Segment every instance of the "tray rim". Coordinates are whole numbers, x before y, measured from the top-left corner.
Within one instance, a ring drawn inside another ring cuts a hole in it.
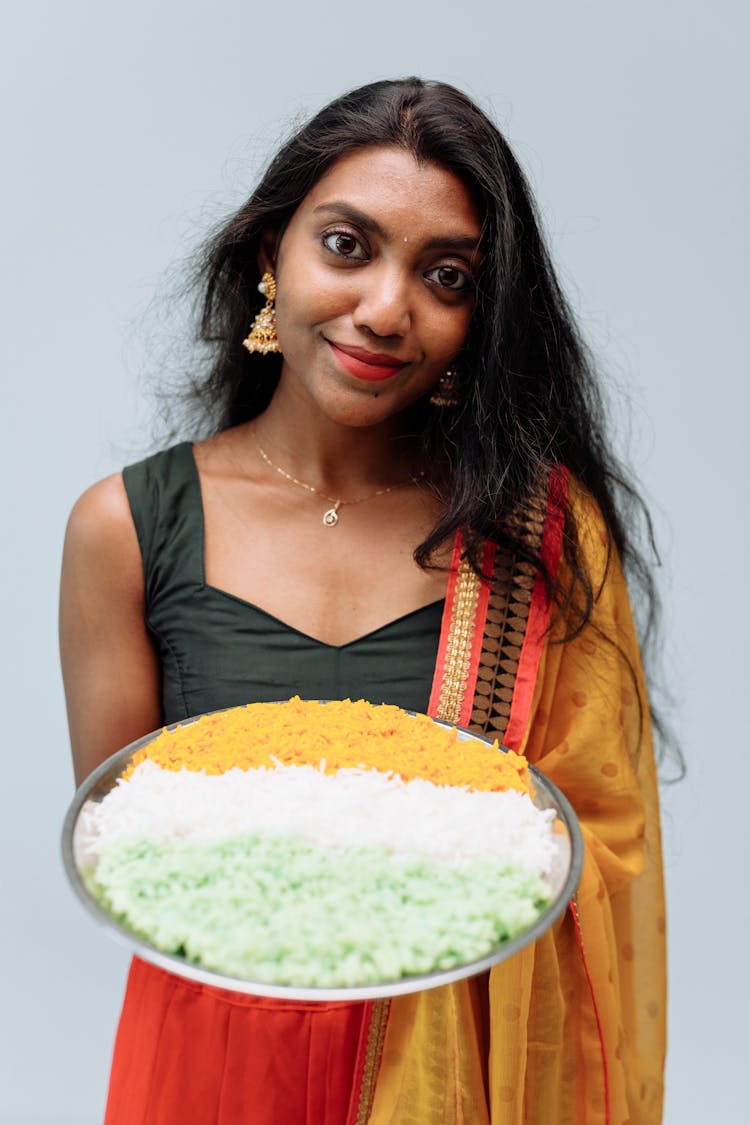
[[[583,867],[583,839],[576,815],[567,798],[542,771],[528,764],[537,793],[542,792],[567,831],[570,845],[569,869],[558,895],[531,927],[515,937],[496,946],[482,958],[448,969],[426,974],[417,974],[375,984],[347,987],[303,987],[273,984],[229,976],[193,963],[177,955],[163,952],[136,935],[103,908],[88,890],[76,863],[74,852],[74,836],[78,818],[86,802],[95,798],[102,782],[113,774],[117,777],[132,756],[162,733],[192,724],[204,717],[250,705],[241,704],[202,713],[160,727],[117,751],[102,762],[79,786],[68,808],[62,827],[61,846],[63,866],[74,892],[85,909],[111,936],[141,959],[162,969],[197,983],[244,994],[291,1001],[346,1002],[383,999],[443,986],[483,973],[537,940],[563,913],[577,890]],[[475,740],[491,747],[497,742],[501,753],[513,752],[495,739],[442,719],[426,716],[444,728],[457,730],[464,740]],[[403,709],[407,715],[417,716],[425,713]],[[309,700],[324,705],[332,700]]]

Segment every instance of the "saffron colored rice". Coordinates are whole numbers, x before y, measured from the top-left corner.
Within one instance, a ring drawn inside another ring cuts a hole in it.
[[[499,746],[473,742],[470,753],[454,729],[442,727],[424,715],[410,715],[397,707],[344,700],[322,704],[295,698],[284,704],[252,704],[205,716],[173,731],[166,731],[134,756],[132,768],[147,757],[167,769],[189,769],[215,775],[233,767],[244,769],[274,764],[319,766],[322,761],[328,774],[347,767],[368,768],[398,774],[404,781],[419,777],[440,784],[494,791],[513,789],[529,793],[530,783],[527,762],[521,755],[499,753]]]
[[[410,717],[396,708],[351,702],[319,704],[294,700],[284,705],[254,705],[211,716],[161,735],[140,752],[125,775],[98,805],[90,806],[82,820],[87,883],[98,900],[128,928],[159,949],[231,977],[298,987],[344,987],[377,983],[472,962],[531,926],[552,898],[546,878],[554,862],[553,812],[537,810],[529,794],[529,773],[524,759],[477,742],[467,743],[425,717]]]

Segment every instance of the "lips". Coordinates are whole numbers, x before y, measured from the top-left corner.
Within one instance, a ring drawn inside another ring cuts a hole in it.
[[[336,360],[347,372],[362,380],[369,381],[382,381],[395,376],[408,362],[383,353],[374,353],[359,347],[334,343],[329,340],[329,344]]]

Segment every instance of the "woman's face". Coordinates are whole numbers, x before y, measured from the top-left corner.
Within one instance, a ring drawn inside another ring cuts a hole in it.
[[[432,390],[463,347],[472,313],[481,219],[466,187],[453,173],[436,164],[418,164],[410,154],[393,146],[361,149],[340,159],[304,198],[283,234],[275,263],[277,331],[284,358],[279,392],[307,398],[309,406],[343,425],[364,426],[383,423]]]

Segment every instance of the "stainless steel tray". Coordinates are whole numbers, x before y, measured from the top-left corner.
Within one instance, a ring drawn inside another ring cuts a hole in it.
[[[563,912],[578,886],[583,862],[583,843],[576,817],[567,799],[538,769],[531,767],[535,792],[534,802],[539,808],[556,810],[554,828],[558,851],[550,879],[553,897],[545,911],[530,928],[518,936],[495,947],[483,958],[445,970],[357,987],[305,988],[270,984],[223,975],[194,964],[179,956],[162,952],[146,942],[103,909],[88,890],[81,873],[81,818],[88,804],[100,802],[127,767],[134,754],[162,733],[160,729],[123,748],[100,765],[77,790],[64,821],[62,837],[62,852],[65,869],[74,890],[86,909],[115,938],[126,945],[143,960],[190,980],[243,993],[296,1001],[339,1001],[370,1000],[404,994],[440,986],[482,973],[540,937]],[[459,738],[490,744],[494,741],[458,727]],[[197,720],[199,715],[167,727],[171,730]],[[451,728],[452,724],[433,719],[440,725]]]

